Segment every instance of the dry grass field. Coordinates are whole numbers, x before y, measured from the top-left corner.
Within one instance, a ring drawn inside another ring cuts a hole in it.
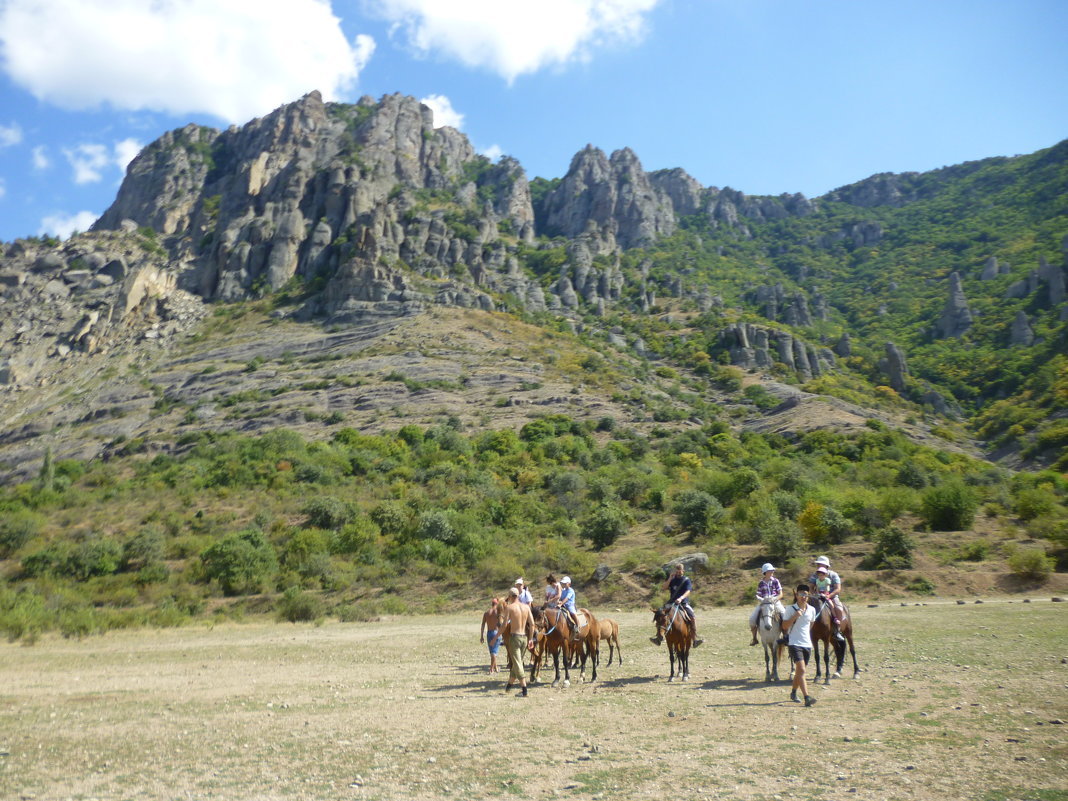
[[[759,648],[749,648],[744,608],[699,610],[706,643],[691,656],[691,682],[668,684],[666,651],[649,644],[649,613],[604,611],[621,622],[624,665],[601,668],[600,681],[563,688],[536,685],[527,699],[504,693],[504,674],[488,676],[486,652],[478,642],[479,614],[393,619],[367,624],[292,625],[260,623],[121,632],[79,641],[46,636],[33,646],[0,645],[0,799],[336,799],[525,798],[950,799],[1059,801],[1068,795],[1068,604],[1050,603],[1048,596],[1025,605],[1020,599],[962,605],[949,601],[855,609],[860,675],[815,688],[819,703],[809,710],[789,702],[787,685],[766,685]]]

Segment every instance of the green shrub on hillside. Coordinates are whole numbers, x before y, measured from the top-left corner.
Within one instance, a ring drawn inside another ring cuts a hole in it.
[[[1046,555],[1043,550],[1034,548],[1016,550],[1008,559],[1009,567],[1015,575],[1023,579],[1040,582],[1046,581],[1052,572],[1054,565],[1054,560]]]
[[[229,596],[260,592],[273,580],[278,568],[278,560],[274,549],[258,529],[249,529],[238,533],[229,535],[204,551],[201,557],[205,575],[209,580],[217,580],[224,593]]]
[[[929,528],[936,531],[957,531],[970,529],[978,506],[978,500],[974,491],[957,480],[951,480],[930,489],[923,494],[921,513]]]
[[[710,494],[699,490],[686,490],[676,496],[673,507],[680,526],[694,536],[709,536],[716,532],[726,517],[725,510],[718,500]]]
[[[40,531],[43,524],[42,516],[24,508],[20,508],[0,513],[0,558],[5,558],[11,556],[34,538]]]
[[[876,548],[860,562],[859,567],[865,570],[890,569],[907,569],[912,567],[912,553],[915,547],[915,543],[911,537],[898,527],[889,527],[880,532],[876,538]]]
[[[609,503],[602,503],[580,524],[583,537],[588,540],[599,550],[609,546],[627,532],[627,517],[625,512],[617,506]]]

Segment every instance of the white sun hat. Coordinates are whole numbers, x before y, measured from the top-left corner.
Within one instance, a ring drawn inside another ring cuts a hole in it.
[[[560,579],[560,583],[563,584],[570,584],[571,580],[569,576],[565,576]]]
[[[518,578],[513,584],[518,585],[525,584],[525,582],[523,578]]]
[[[815,559],[814,564],[827,566],[829,569],[830,565],[830,560],[825,556],[819,556]]]
[[[771,571],[775,571],[777,569],[770,563],[764,563],[761,569],[761,572],[764,573]]]

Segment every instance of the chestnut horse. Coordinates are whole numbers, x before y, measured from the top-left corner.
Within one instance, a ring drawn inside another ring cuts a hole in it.
[[[813,645],[816,670],[815,678],[817,682],[821,675],[819,644],[823,643],[823,658],[825,669],[825,684],[829,684],[832,677],[829,666],[829,651],[833,647],[836,658],[836,668],[833,678],[841,678],[841,671],[844,664],[846,643],[848,645],[854,668],[854,678],[861,671],[856,660],[851,617],[848,608],[843,604],[843,616],[839,629],[846,642],[838,642],[833,635],[833,622],[830,603],[826,603],[811,626],[810,635]]]
[[[577,634],[578,641],[571,643],[581,660],[580,673],[580,681],[585,681],[585,668],[588,660],[591,664],[592,671],[590,681],[596,681],[599,656],[600,626],[594,615],[587,608],[579,608],[579,612],[586,617],[586,624],[580,627]]]
[[[607,666],[612,664],[613,657],[617,650],[619,653],[618,660],[618,664],[622,665],[621,648],[619,640],[619,626],[617,622],[608,618],[603,618],[598,621],[599,625],[599,639],[607,642],[610,649],[610,653]]]
[[[655,610],[653,621],[656,626],[657,637],[667,641],[671,671],[668,682],[673,682],[676,674],[675,667],[676,657],[679,664],[678,674],[681,681],[687,681],[689,677],[689,654],[694,636],[684,613],[679,604],[669,604]]]

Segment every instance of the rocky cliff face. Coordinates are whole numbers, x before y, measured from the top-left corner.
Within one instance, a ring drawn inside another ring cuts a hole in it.
[[[209,299],[235,300],[279,288],[296,276],[306,280],[322,277],[336,279],[333,289],[316,310],[328,312],[344,303],[339,293],[352,288],[354,300],[367,297],[404,303],[434,296],[417,290],[401,276],[400,261],[420,275],[439,280],[463,265],[476,279],[482,265],[507,270],[506,248],[499,241],[504,230],[514,243],[533,239],[533,215],[526,176],[516,161],[504,158],[497,166],[475,153],[465,136],[450,128],[434,128],[431,111],[411,98],[392,94],[378,103],[366,97],[354,106],[324,103],[315,92],[258,120],[224,132],[192,126],[168,134],[144,150],[132,164],[116,201],[95,226],[97,230],[116,229],[126,220],[160,231],[179,266],[179,283]],[[477,297],[478,291],[471,289],[456,296]]]
[[[221,132],[192,124],[163,136],[135,158],[115,202],[93,228],[99,231],[146,227],[162,233],[178,286],[209,300],[240,300],[278,289],[295,279],[320,289],[299,313],[340,322],[410,313],[434,303],[493,310],[504,294],[529,311],[552,311],[569,317],[581,309],[600,314],[622,299],[625,280],[618,261],[623,250],[652,243],[676,230],[679,218],[699,214],[748,238],[747,222],[811,214],[816,206],[802,196],[754,197],[729,189],[705,188],[680,168],[647,173],[629,148],[607,155],[590,145],[575,155],[567,175],[533,207],[527,176],[518,161],[505,157],[495,165],[476,153],[464,135],[450,128],[434,128],[431,111],[412,98],[394,94],[376,101],[365,97],[357,105],[325,104],[316,92],[242,127]],[[524,270],[520,250],[541,235],[566,237],[568,261],[555,276],[535,276]],[[644,277],[638,296],[643,310],[653,304]],[[788,322],[805,325],[806,310]]]

